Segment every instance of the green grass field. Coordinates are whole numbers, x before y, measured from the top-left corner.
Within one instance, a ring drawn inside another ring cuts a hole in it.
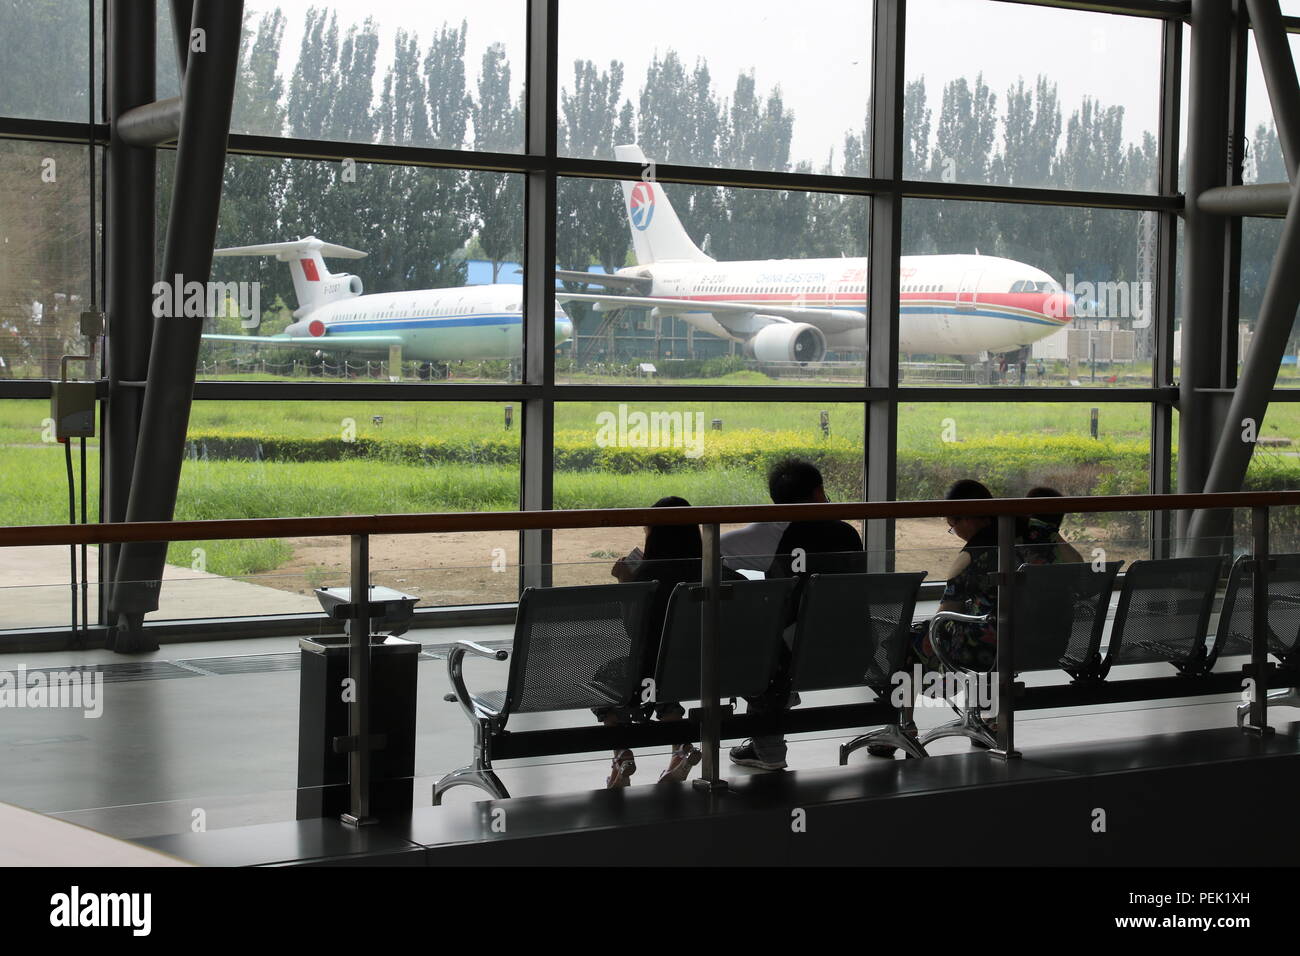
[[[427,465],[374,460],[304,462],[213,460],[184,463],[176,514],[177,519],[301,516],[340,514],[510,510],[518,505],[518,469],[510,465],[449,462]],[[503,404],[460,402],[200,402],[193,409],[191,433],[337,439],[350,426],[360,439],[473,442],[488,436],[518,439],[521,409],[516,405],[513,430],[505,431]],[[1006,440],[1007,454],[1024,455],[1027,441],[1058,439],[1077,441],[1089,435],[1090,406],[1064,403],[964,403],[956,397],[944,403],[904,403],[899,407],[898,452],[901,472],[909,458],[933,453],[947,435],[959,442]],[[23,400],[0,402],[0,524],[23,525],[67,522],[67,495],[64,459],[60,445],[41,442],[48,402]],[[563,509],[646,505],[664,494],[679,494],[696,504],[755,503],[767,501],[764,477],[757,469],[713,466],[662,474],[645,470],[623,474],[597,469],[559,472],[555,477],[555,504]],[[764,434],[771,435],[772,448],[809,447],[821,441],[820,411],[829,411],[832,444],[859,448],[865,412],[860,404],[715,403],[631,404],[630,410],[702,412],[705,423],[722,420],[722,440],[761,442]],[[275,569],[289,558],[289,547],[281,541],[203,543],[209,572],[236,575]],[[1142,404],[1100,405],[1100,436],[1106,445],[1145,446],[1149,439],[1149,407]],[[556,409],[556,431],[571,441],[595,443],[599,413],[618,409],[606,403],[566,403]],[[1271,408],[1262,434],[1300,440],[1300,404],[1279,404]],[[189,565],[194,542],[178,542],[168,551],[171,562]],[[90,500],[97,499],[98,450],[91,440]],[[1051,465],[1051,450],[1045,450],[1042,464]]]

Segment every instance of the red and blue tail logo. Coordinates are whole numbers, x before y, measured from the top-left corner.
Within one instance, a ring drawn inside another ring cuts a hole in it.
[[[631,194],[629,215],[633,227],[640,231],[646,230],[650,224],[654,214],[655,202],[654,190],[651,184],[644,182],[639,182],[633,188]]]

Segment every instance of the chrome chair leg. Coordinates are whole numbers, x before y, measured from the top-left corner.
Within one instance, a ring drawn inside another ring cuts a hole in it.
[[[510,795],[500,780],[492,770],[479,767],[465,767],[452,772],[439,779],[433,786],[432,801],[433,806],[440,806],[443,793],[456,786],[474,786],[487,792],[497,799],[507,799]]]
[[[473,761],[471,765],[454,771],[439,779],[433,786],[432,801],[434,806],[440,806],[442,796],[447,790],[457,786],[475,786],[490,793],[494,798],[503,799],[509,798],[509,793],[493,770],[488,745],[492,729],[485,720],[474,720],[473,725],[474,734]]]
[[[1300,707],[1300,688],[1291,688],[1272,692],[1267,695],[1267,700],[1269,708],[1277,706]],[[1248,701],[1236,705],[1236,722],[1239,729],[1243,728],[1246,720],[1249,716],[1251,705]]]
[[[980,715],[978,709],[962,709],[960,716],[956,719],[932,729],[920,737],[920,742],[923,747],[935,740],[951,736],[963,736],[986,745],[990,749],[995,749],[997,745],[996,735]]]
[[[849,755],[865,746],[880,745],[888,745],[901,749],[908,755],[915,758],[925,758],[929,755],[915,737],[903,731],[899,725],[891,724],[855,738],[839,747],[839,763],[842,767],[847,764]]]

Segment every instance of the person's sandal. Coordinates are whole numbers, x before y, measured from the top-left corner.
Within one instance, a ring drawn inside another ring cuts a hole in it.
[[[662,772],[659,779],[658,783],[672,782],[681,783],[686,781],[693,767],[697,765],[702,759],[702,751],[690,744],[686,744],[674,750],[672,756],[669,767]]]
[[[622,750],[615,753],[611,767],[611,771],[606,783],[608,789],[624,788],[630,786],[630,777],[636,772],[636,765],[633,752],[629,750]]]

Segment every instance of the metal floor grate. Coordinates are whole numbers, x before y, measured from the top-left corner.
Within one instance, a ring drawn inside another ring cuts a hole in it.
[[[138,661],[104,664],[70,665],[35,668],[29,668],[25,671],[29,676],[38,673],[48,674],[77,672],[91,674],[95,673],[102,674],[105,683],[128,681],[165,679],[180,677],[202,676],[171,661]]]
[[[182,660],[175,662],[181,667],[194,670],[196,676],[211,676],[296,671],[300,669],[300,652],[287,652],[274,654],[233,656]]]

